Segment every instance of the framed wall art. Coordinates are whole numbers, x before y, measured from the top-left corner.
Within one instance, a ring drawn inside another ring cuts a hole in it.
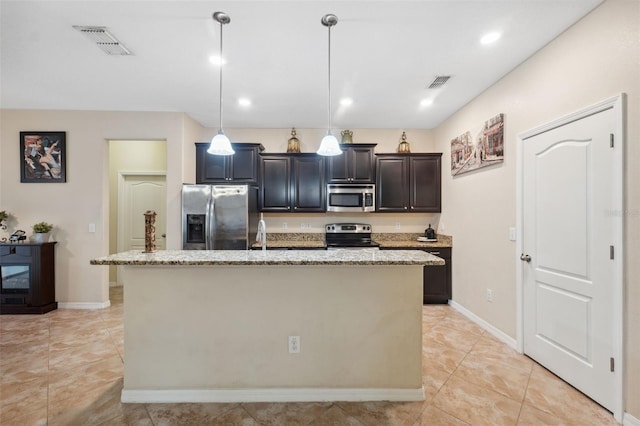
[[[475,129],[468,131],[452,140],[451,141],[451,173],[453,176],[492,165],[504,162],[504,114],[498,114],[489,119],[482,125]]]
[[[66,132],[54,132],[40,131],[26,132],[20,132],[20,148],[21,164],[20,173],[21,182],[26,183],[43,183],[66,182]]]

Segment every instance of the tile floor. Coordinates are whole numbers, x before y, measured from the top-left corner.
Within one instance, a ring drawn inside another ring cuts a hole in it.
[[[608,412],[526,357],[515,352],[447,305],[425,306],[423,310],[423,379],[426,398],[424,402],[398,403],[383,402],[195,404],[121,404],[119,400],[123,381],[123,306],[122,287],[111,288],[112,307],[97,311],[57,310],[45,315],[1,315],[0,321],[0,424],[4,426],[17,425],[345,425],[353,426],[404,425],[616,425]]]

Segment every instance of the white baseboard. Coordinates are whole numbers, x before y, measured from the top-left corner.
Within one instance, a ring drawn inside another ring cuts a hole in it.
[[[517,351],[517,341],[513,338],[495,327],[451,299],[448,304],[452,307],[481,327],[498,339],[513,349]]]
[[[625,412],[623,416],[623,425],[626,426],[640,426],[640,419],[636,418],[630,414],[626,412]]]
[[[424,388],[413,389],[347,388],[267,388],[265,389],[232,389],[202,390],[198,389],[172,390],[123,390],[121,396],[121,402],[126,403],[209,403],[214,402],[219,403],[224,402],[228,403],[239,402],[309,402],[332,401],[424,401]]]
[[[90,302],[58,302],[58,308],[63,309],[102,309],[106,308],[111,307],[110,300],[103,302],[98,302],[94,303]]]

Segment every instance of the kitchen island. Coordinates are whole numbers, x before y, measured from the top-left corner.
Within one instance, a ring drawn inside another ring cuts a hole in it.
[[[93,265],[123,265],[124,297],[125,369],[122,402],[187,402],[423,400],[421,363],[422,353],[422,269],[424,265],[443,265],[442,259],[421,251],[335,250],[276,250],[272,251],[162,251],[148,254],[137,251],[116,254],[91,260]],[[291,336],[299,337],[298,344],[290,344]]]

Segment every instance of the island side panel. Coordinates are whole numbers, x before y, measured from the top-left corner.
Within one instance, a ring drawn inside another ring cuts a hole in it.
[[[364,388],[421,389],[421,373],[422,265],[409,266],[124,266],[125,304],[124,326],[125,338],[125,367],[124,390],[258,389],[263,388]],[[301,336],[300,354],[288,354],[288,336]]]

